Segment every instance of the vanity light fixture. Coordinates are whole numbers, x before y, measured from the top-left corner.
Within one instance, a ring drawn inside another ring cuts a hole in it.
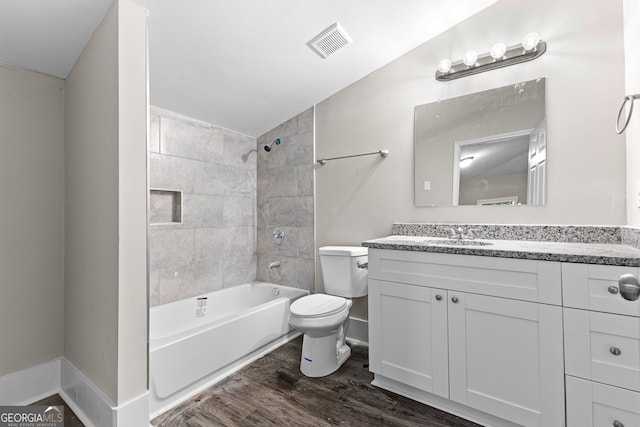
[[[503,43],[497,43],[493,45],[488,53],[479,55],[474,51],[467,51],[463,56],[462,60],[453,63],[448,59],[443,59],[439,62],[435,77],[438,81],[447,81],[515,64],[532,60],[544,54],[546,50],[546,42],[542,41],[537,33],[530,33],[525,35],[521,43],[508,47]]]
[[[459,166],[461,168],[465,168],[469,166],[471,166],[470,165],[474,159],[473,155],[469,157],[461,158]]]

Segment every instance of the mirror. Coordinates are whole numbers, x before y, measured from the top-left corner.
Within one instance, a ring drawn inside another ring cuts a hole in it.
[[[415,201],[416,206],[498,205],[503,206],[526,205],[544,205],[546,201],[546,149],[545,78],[540,78],[503,87],[422,105],[415,107],[414,159]]]

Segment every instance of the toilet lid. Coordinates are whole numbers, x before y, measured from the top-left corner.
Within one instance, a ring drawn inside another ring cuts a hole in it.
[[[314,294],[297,299],[291,304],[290,309],[291,314],[295,316],[314,317],[331,315],[344,309],[347,304],[346,299],[340,297],[324,294]]]

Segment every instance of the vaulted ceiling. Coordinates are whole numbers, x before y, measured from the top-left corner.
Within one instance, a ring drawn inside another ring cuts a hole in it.
[[[149,9],[149,55],[150,101],[152,105],[253,136],[258,136],[381,67],[468,17],[493,4],[498,0],[239,0],[133,0]],[[0,63],[26,68],[64,78],[109,7],[111,0],[0,0]],[[337,21],[354,41],[325,59],[309,48],[308,42]]]

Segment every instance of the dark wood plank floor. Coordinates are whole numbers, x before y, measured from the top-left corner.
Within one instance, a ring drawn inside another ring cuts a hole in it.
[[[322,378],[307,378],[299,372],[299,359],[301,351],[301,336],[258,360],[200,394],[152,420],[152,426],[225,426],[299,426],[415,426],[438,427],[478,427],[478,425],[370,385],[373,375],[369,373],[367,347],[352,345],[352,356],[335,374]]]
[[[84,424],[80,421],[76,415],[69,407],[64,401],[60,395],[56,394],[35,402],[30,405],[33,406],[64,406],[64,427],[84,427]]]

